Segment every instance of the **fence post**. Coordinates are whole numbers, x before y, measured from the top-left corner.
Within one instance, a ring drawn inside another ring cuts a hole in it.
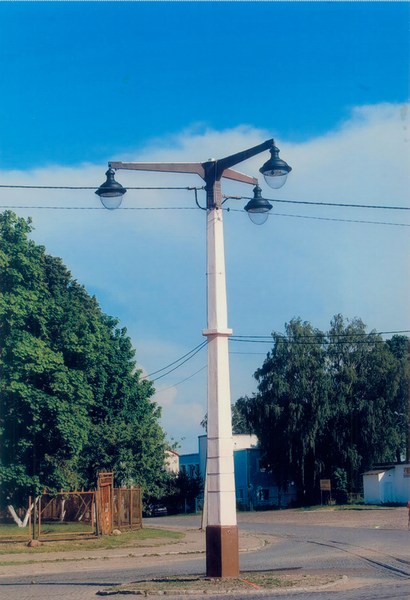
[[[97,489],[95,493],[95,508],[96,528],[96,532],[98,537],[100,534],[100,528],[99,517],[100,519],[99,511],[100,505],[99,507],[100,501],[100,492],[99,494],[100,489],[99,482],[99,478],[97,481]]]
[[[32,517],[31,513],[32,509],[32,507],[31,494],[29,497],[29,531],[31,531]]]
[[[41,533],[41,496],[40,494],[38,501],[39,505],[38,514],[38,532],[37,537],[39,540]]]
[[[37,514],[36,499],[34,495],[33,517],[33,540],[37,539],[36,534],[36,522]]]
[[[132,526],[133,522],[133,497],[134,499],[133,489],[134,488],[130,487],[130,506],[129,517],[131,532],[133,528]]]

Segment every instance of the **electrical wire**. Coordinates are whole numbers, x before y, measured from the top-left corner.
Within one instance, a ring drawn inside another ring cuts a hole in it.
[[[379,222],[364,220],[343,219],[337,218],[316,217],[312,216],[292,215],[288,214],[274,213],[269,215],[269,217],[276,216],[282,216],[294,218],[298,218],[316,220],[328,221],[341,222],[352,223],[369,224],[384,225],[406,227],[410,227],[410,224],[399,223],[383,222]]]
[[[391,226],[410,227],[410,224],[385,222],[380,222],[348,219],[332,218],[298,215],[294,215],[282,213],[270,213],[268,217],[275,217],[273,216],[296,218],[326,221],[366,224],[386,225]],[[84,207],[50,206],[36,206],[6,205],[0,205],[0,209],[13,209],[50,210],[85,210],[104,211],[108,209],[102,207]],[[117,211],[143,211],[166,210],[198,210],[198,208],[194,206],[192,207],[120,207],[115,210]],[[245,210],[228,208],[223,210],[227,212],[247,212]],[[199,209],[206,210],[206,209],[198,205]]]
[[[340,203],[320,202],[274,199],[269,198],[268,201],[271,202],[308,205],[327,206],[339,207],[360,208],[394,210],[410,210],[410,207],[383,206],[377,205],[363,205]],[[17,189],[32,189],[87,190],[97,190],[101,186],[46,186],[24,185],[14,185],[0,184],[0,188]],[[165,186],[147,187],[126,186],[126,190],[201,190],[205,189],[205,186],[164,187]],[[254,197],[232,196],[223,195],[223,199],[235,199],[252,200]]]
[[[182,362],[162,375],[151,380],[153,382],[154,382],[168,375],[179,368],[184,364],[190,360],[198,353],[204,348],[207,343],[206,341],[201,344],[197,350]]]
[[[191,375],[177,383],[173,385],[163,389],[159,390],[155,392],[155,395],[163,392],[172,388],[176,387],[182,383],[190,379],[200,372],[204,370],[207,366],[208,365],[204,365],[203,367]]]
[[[266,352],[241,352],[233,351],[228,353],[231,355],[231,354],[240,355],[262,355],[266,356]]]
[[[284,217],[319,220],[326,221],[342,222],[355,223],[368,224],[385,225],[406,227],[410,227],[410,224],[397,223],[383,222],[379,222],[363,220],[344,219],[336,218],[317,217],[311,216],[298,215],[294,215],[282,213],[269,213],[268,216],[271,217],[275,216]],[[231,212],[247,212],[242,209],[235,209],[227,208],[226,211]]]
[[[341,344],[348,344],[352,343],[359,344],[382,344],[387,343],[383,340],[357,341],[357,338],[353,341],[350,339],[346,341],[326,341],[326,339],[321,340],[311,339],[318,337],[312,334],[300,336],[297,341],[293,340],[287,336],[276,333],[282,337],[274,339],[270,336],[231,336],[228,341],[248,343],[266,343],[273,344],[277,341],[300,345],[314,345],[319,344],[328,345],[332,343]],[[187,362],[208,344],[206,339],[193,349],[173,362],[158,370],[140,378],[144,380],[173,366],[177,366],[151,381],[156,381],[174,371]],[[410,330],[398,330],[396,331],[389,331],[375,332],[356,334],[335,334],[330,337],[334,338],[359,337],[366,337],[378,335],[386,335],[410,333]],[[230,351],[229,354],[262,355],[266,355],[266,353],[256,352],[244,352]],[[308,339],[313,341],[301,342],[299,340]],[[327,334],[323,334],[323,338],[328,338]],[[187,379],[196,374],[195,373]]]
[[[202,368],[177,383],[155,392],[155,395],[176,387],[181,384],[190,379],[205,369],[208,365],[204,365]],[[283,338],[278,341],[287,341],[291,344],[300,345],[318,345],[316,344],[328,345],[333,342],[320,341],[314,342],[298,342],[289,340],[289,338]],[[252,355],[262,355],[266,356],[266,353],[262,352],[242,352],[230,351],[229,354]],[[354,341],[355,344],[383,344],[387,342],[383,341],[379,341],[375,340],[373,341]],[[377,335],[384,333],[410,333],[410,330],[402,330],[404,331],[388,332],[379,332]],[[266,343],[264,340],[236,340],[230,337],[230,341],[250,341]],[[353,342],[350,341],[336,342],[337,345],[342,344],[349,344]],[[350,334],[338,334],[334,337],[346,337]],[[195,354],[201,350],[200,346],[204,347],[207,343],[206,341],[197,347],[199,350]],[[370,333],[368,334],[355,334],[358,336],[368,336],[374,334]],[[267,336],[254,336],[258,338],[269,337]],[[237,336],[242,338],[252,336]],[[314,337],[312,336],[301,336],[301,338],[306,337]],[[268,343],[273,343],[272,338]],[[174,365],[177,361],[167,366]],[[163,371],[166,367],[156,372]],[[150,376],[145,376],[142,380]],[[158,378],[151,381],[156,381]],[[167,373],[162,376],[168,375]],[[169,373],[173,371],[173,368]]]
[[[271,344],[270,345],[278,343],[287,343],[291,345],[309,345],[313,346],[318,345],[329,345],[333,344],[337,345],[350,344],[361,345],[365,344],[370,345],[381,344],[385,344],[386,340],[380,340],[370,339],[370,336],[390,335],[410,333],[410,330],[393,331],[375,332],[357,334],[353,333],[337,334],[330,334],[322,333],[298,336],[298,339],[293,339],[288,336],[275,332],[279,337],[273,338],[273,336],[233,336],[228,340],[234,342]],[[350,338],[345,340],[342,338]],[[369,338],[367,339],[359,339],[361,338]]]
[[[288,338],[277,338],[274,340],[266,341],[268,340],[236,340],[231,338],[230,341],[236,342],[249,343],[262,343],[267,344],[274,345],[278,343],[293,345],[317,346],[318,345],[333,345],[331,344],[340,345],[347,345],[351,344],[358,345],[369,345],[386,344],[386,341],[382,340],[378,340],[364,341],[353,339],[354,340],[339,341],[327,340],[327,339],[312,341],[304,341],[292,340]]]
[[[378,209],[387,210],[410,210],[410,207],[385,206],[379,205],[363,205],[342,203],[322,202],[304,201],[277,199],[267,198],[269,202],[292,204],[336,207],[353,208]],[[13,189],[45,189],[68,190],[96,190],[100,187],[92,186],[46,186],[24,185],[16,185],[0,184],[0,188]],[[125,190],[185,190],[190,191],[194,190],[196,195],[197,190],[204,190],[206,186],[185,186],[181,187],[161,186],[150,187],[142,186],[127,186]],[[244,200],[252,200],[253,197],[221,195],[225,200],[229,199]]]
[[[284,203],[291,204],[313,205],[322,206],[341,207],[356,208],[380,209],[387,210],[410,210],[410,207],[383,206],[377,205],[363,205],[351,204],[337,203],[323,202],[301,201],[290,200],[276,199],[266,198],[270,202]],[[247,200],[253,200],[253,197],[223,196],[226,198],[240,199]]]
[[[59,210],[91,210],[106,211],[107,209],[103,207],[73,207],[51,206],[22,206],[4,205],[0,205],[0,208],[11,209],[30,209]],[[115,211],[134,210],[197,210],[197,207],[118,207]]]
[[[373,335],[391,335],[403,333],[410,333],[410,330],[397,330],[393,331],[385,331],[365,333],[353,334],[357,336],[367,337]],[[271,339],[273,334],[279,335],[283,337],[288,337],[283,334],[275,331],[269,336],[259,336],[253,335],[249,336],[235,335],[233,336],[234,338]],[[332,334],[332,337],[348,337],[352,334],[344,333],[342,334]],[[314,338],[317,336],[314,334],[308,334],[310,335],[299,336],[302,338]]]
[[[205,340],[189,352],[182,356],[178,359],[169,364],[162,368],[143,377],[141,377],[141,380],[146,379],[156,374],[165,370],[179,362],[197,350],[200,349],[206,345],[207,341]]]
[[[70,190],[97,190],[101,186],[44,186],[22,185],[6,185],[0,184],[0,188],[8,188],[13,189],[17,188],[22,189],[56,189],[63,190],[61,189]],[[191,190],[204,189],[204,186],[200,186],[168,187],[128,187],[127,185],[126,190]]]

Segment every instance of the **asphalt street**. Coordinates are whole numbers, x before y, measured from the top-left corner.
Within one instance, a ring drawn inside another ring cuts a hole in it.
[[[374,529],[355,527],[336,527],[253,521],[245,516],[241,517],[239,524],[240,531],[255,534],[268,543],[263,549],[254,552],[240,553],[240,566],[242,571],[262,570],[277,570],[281,572],[297,571],[309,574],[329,573],[347,575],[347,582],[336,586],[313,590],[278,591],[266,593],[256,592],[235,596],[235,600],[258,598],[306,598],[310,600],[328,600],[353,599],[357,600],[410,599],[410,532],[406,530]],[[13,566],[0,576],[0,596],[2,600],[67,600],[71,599],[86,600],[98,598],[97,593],[114,584],[127,583],[150,577],[162,575],[205,574],[205,554],[189,555],[126,557],[116,561],[107,560],[85,561],[81,563],[62,563],[57,572],[49,572],[41,563],[37,565],[35,574],[13,573]],[[149,526],[199,528],[201,523],[197,517],[170,517],[149,520]],[[206,595],[207,600],[220,598],[220,595]]]

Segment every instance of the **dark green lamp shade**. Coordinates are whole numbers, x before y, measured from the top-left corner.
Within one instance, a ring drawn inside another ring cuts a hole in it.
[[[105,182],[97,189],[95,193],[99,196],[102,203],[104,207],[110,210],[113,210],[119,207],[121,204],[123,196],[127,191],[122,185],[115,181],[114,174],[114,170],[110,168],[106,173],[107,178]]]
[[[279,158],[279,150],[275,145],[270,149],[271,157],[259,170],[264,176],[266,182],[272,189],[278,189],[285,184],[288,174],[292,169],[286,162]]]
[[[272,206],[266,199],[262,198],[261,193],[261,188],[257,185],[254,190],[254,196],[248,203],[244,208],[247,212],[252,222],[259,225],[265,223],[269,216],[269,212],[272,208]]]

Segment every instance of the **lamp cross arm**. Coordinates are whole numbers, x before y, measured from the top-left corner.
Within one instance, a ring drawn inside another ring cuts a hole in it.
[[[217,160],[217,170],[216,175],[218,180],[222,176],[223,172],[231,167],[244,161],[262,152],[271,148],[274,144],[274,139],[270,139],[259,145],[224,158]]]
[[[190,173],[199,175],[203,180],[205,176],[205,172],[202,163],[128,163],[111,161],[108,163],[110,168],[115,169],[141,170],[142,171],[168,172],[181,173]]]
[[[232,169],[225,169],[222,174],[222,177],[225,178],[253,185],[258,185],[258,179],[254,177],[241,173]]]

